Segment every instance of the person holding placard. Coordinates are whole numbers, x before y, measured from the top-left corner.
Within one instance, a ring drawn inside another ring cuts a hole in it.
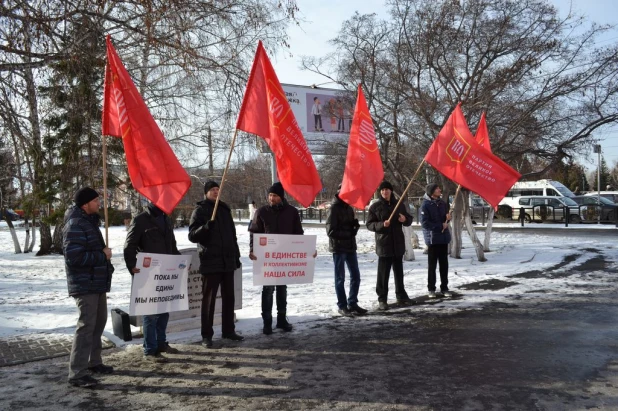
[[[145,211],[133,218],[129,227],[124,247],[124,256],[127,268],[131,275],[140,273],[140,269],[136,267],[137,263],[137,254],[141,252],[161,254],[181,255],[177,247],[171,220],[167,215],[151,202]],[[143,328],[144,338],[143,347],[145,359],[160,362],[164,361],[159,353],[164,352],[171,354],[180,353],[177,349],[170,346],[166,337],[166,330],[169,317],[169,312],[143,316]]]
[[[200,261],[200,270],[203,281],[203,297],[201,309],[201,325],[202,345],[208,348],[214,348],[212,339],[214,334],[213,327],[216,298],[219,287],[221,287],[222,311],[222,338],[240,342],[245,338],[235,332],[234,315],[235,296],[234,291],[234,271],[241,266],[240,255],[235,227],[230,208],[226,203],[219,201],[215,219],[211,220],[219,192],[219,184],[214,181],[207,181],[204,185],[204,200],[198,202],[191,216],[189,228],[189,240],[197,244]]]
[[[253,253],[254,234],[259,233],[300,235],[304,234],[298,210],[286,201],[284,189],[280,182],[276,182],[269,190],[268,199],[268,204],[258,209],[255,214],[251,226],[250,231],[252,234],[250,238],[250,260],[256,260],[257,258]],[[277,319],[276,327],[287,332],[292,331],[293,327],[287,320],[287,285],[278,285],[276,286],[263,286],[262,293],[262,315],[264,324],[263,333],[267,335],[272,334],[272,318],[273,296],[276,289]]]

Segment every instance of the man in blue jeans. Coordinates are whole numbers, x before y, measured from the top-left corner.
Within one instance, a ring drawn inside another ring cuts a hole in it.
[[[335,273],[335,288],[337,297],[338,313],[344,316],[352,316],[354,313],[364,315],[367,311],[358,305],[358,294],[360,283],[360,275],[356,253],[357,247],[355,238],[360,227],[359,221],[355,217],[355,213],[351,206],[340,199],[337,192],[331,204],[330,211],[326,223],[326,228],[329,239],[329,249],[333,254]],[[346,300],[345,286],[345,267],[346,263],[350,274],[350,290],[348,298]]]
[[[146,210],[135,217],[132,221],[128,231],[124,247],[124,256],[127,267],[131,275],[138,274],[141,270],[136,267],[138,252],[162,254],[180,255],[177,247],[171,220],[165,213],[153,204],[149,204]],[[168,344],[166,337],[166,330],[169,317],[169,313],[152,314],[143,316],[144,344],[144,359],[156,362],[166,362],[165,358],[159,353],[177,354],[179,351]]]

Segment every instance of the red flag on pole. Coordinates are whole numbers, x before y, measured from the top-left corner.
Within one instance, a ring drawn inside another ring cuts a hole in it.
[[[107,40],[107,61],[105,77],[102,128],[102,134],[122,138],[125,150],[129,175],[134,188],[167,214],[171,214],[173,210],[191,186],[190,177],[179,162],[148,109],[117,54],[108,35]]]
[[[347,203],[362,210],[369,201],[382,180],[384,176],[382,163],[371,116],[361,87],[359,84],[357,98],[350,135],[344,174],[339,197]]]
[[[309,206],[322,187],[318,173],[307,145],[290,107],[284,92],[263,46],[261,40],[258,45],[255,57],[237,122],[236,128],[259,136],[264,139],[274,154],[279,178],[285,190],[294,198],[305,207]]]
[[[470,132],[459,103],[436,138],[425,157],[425,161],[431,165],[448,178],[483,197],[490,204],[495,208],[515,182],[522,176],[507,164],[477,143]]]
[[[488,129],[486,123],[486,116],[485,112],[483,112],[476,131],[475,140],[478,143],[487,150],[491,152],[491,147],[488,133]]]

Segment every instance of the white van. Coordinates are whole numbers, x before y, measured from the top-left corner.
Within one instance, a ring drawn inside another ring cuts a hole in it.
[[[516,182],[504,198],[499,204],[499,206],[508,206],[512,208],[518,206],[518,197],[523,196],[538,196],[561,197],[572,197],[576,195],[561,183],[554,180],[542,179],[544,180]]]

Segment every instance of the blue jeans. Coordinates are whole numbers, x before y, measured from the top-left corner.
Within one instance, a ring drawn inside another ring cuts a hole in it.
[[[144,339],[143,346],[145,355],[155,355],[159,346],[163,346],[166,341],[166,329],[169,318],[169,313],[158,314],[143,316],[143,327]]]
[[[337,297],[337,304],[340,309],[350,306],[355,306],[358,302],[358,294],[360,283],[360,273],[359,271],[356,251],[350,253],[333,253],[333,257],[335,273],[335,289]],[[346,302],[345,283],[345,267],[346,263],[350,274],[350,287],[349,296]]]

